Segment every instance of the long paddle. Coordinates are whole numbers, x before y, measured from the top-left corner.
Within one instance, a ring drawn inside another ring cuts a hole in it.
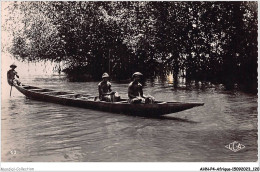
[[[12,87],[11,85],[10,93],[10,97],[11,97]]]

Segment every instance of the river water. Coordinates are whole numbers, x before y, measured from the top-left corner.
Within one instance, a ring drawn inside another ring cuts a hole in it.
[[[171,162],[210,162],[257,161],[257,95],[234,91],[226,91],[222,85],[217,85],[198,83],[192,83],[188,86],[182,85],[177,89],[167,82],[155,81],[145,83],[144,92],[153,96],[158,100],[192,102],[205,102],[203,106],[168,115],[164,118],[157,119],[124,115],[66,106],[27,99],[15,89],[12,90],[12,97],[9,96],[10,87],[4,87],[5,79],[2,83],[2,113],[1,117],[2,127],[2,162],[48,162],[52,161],[59,162]],[[30,76],[20,79],[23,83],[40,87],[60,90],[73,91],[79,93],[88,93],[97,94],[97,82],[69,82],[62,76]],[[233,141],[237,141],[246,147],[242,150],[234,152],[224,147]],[[126,94],[128,83],[116,83],[112,82],[113,88],[122,95]]]

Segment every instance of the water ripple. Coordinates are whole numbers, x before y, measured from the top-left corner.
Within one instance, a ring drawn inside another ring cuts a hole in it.
[[[198,101],[205,102],[204,106],[157,118],[152,118],[138,117],[120,114],[115,114],[86,109],[71,107],[27,99],[16,90],[14,89],[11,97],[2,98],[2,161],[24,161],[28,162],[43,161],[58,161],[62,162],[75,161],[89,161],[94,162],[101,161],[142,162],[153,161],[175,162],[186,161],[257,161],[257,96],[235,91],[226,91],[219,85],[209,85],[202,89],[194,88],[188,86],[178,89],[174,89],[171,85],[167,85],[158,83],[152,84],[147,83],[145,87],[144,92],[155,96],[156,100],[173,101]],[[37,77],[39,78],[27,78],[28,84],[35,85],[35,81],[39,87],[62,90],[75,91],[79,93],[91,93],[97,96],[97,82],[81,83],[69,83],[65,80],[57,77],[45,78]],[[230,151],[225,148],[226,145],[235,140],[240,142],[247,147],[240,151],[244,156],[236,156]],[[122,94],[126,94],[127,84],[120,84],[112,82],[113,88]],[[20,153],[15,156],[11,155],[9,150],[15,150]]]

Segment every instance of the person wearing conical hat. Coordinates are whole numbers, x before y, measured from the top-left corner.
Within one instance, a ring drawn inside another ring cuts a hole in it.
[[[112,91],[111,87],[111,83],[107,80],[109,80],[109,75],[106,73],[105,72],[102,76],[102,81],[98,84],[99,98],[102,101],[112,102],[117,101],[121,98],[120,97],[117,92],[113,91]]]
[[[145,103],[149,104],[154,102],[154,98],[151,96],[145,96],[143,93],[143,88],[141,83],[140,82],[141,76],[143,76],[142,73],[138,72],[136,72],[132,75],[133,81],[129,84],[128,91],[129,103],[136,104],[141,103]]]
[[[17,67],[14,63],[11,65],[10,66],[11,69],[7,72],[7,76],[8,84],[12,86],[16,84],[19,85],[20,85],[20,81],[17,79],[16,78],[16,77],[19,78],[19,76],[15,70],[16,66]]]

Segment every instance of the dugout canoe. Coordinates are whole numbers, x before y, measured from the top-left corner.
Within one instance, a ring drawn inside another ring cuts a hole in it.
[[[193,103],[173,102],[169,102],[157,101],[153,104],[129,104],[127,99],[122,99],[117,102],[107,102],[103,101],[95,100],[95,96],[88,94],[77,94],[72,92],[60,91],[49,89],[43,89],[38,87],[26,85],[21,85],[19,86],[15,85],[16,89],[27,97],[31,99],[60,104],[70,106],[74,106],[84,108],[104,111],[108,112],[117,113],[129,114],[139,116],[159,116],[163,115],[177,112],[189,109],[198,106],[203,106],[205,103]]]

